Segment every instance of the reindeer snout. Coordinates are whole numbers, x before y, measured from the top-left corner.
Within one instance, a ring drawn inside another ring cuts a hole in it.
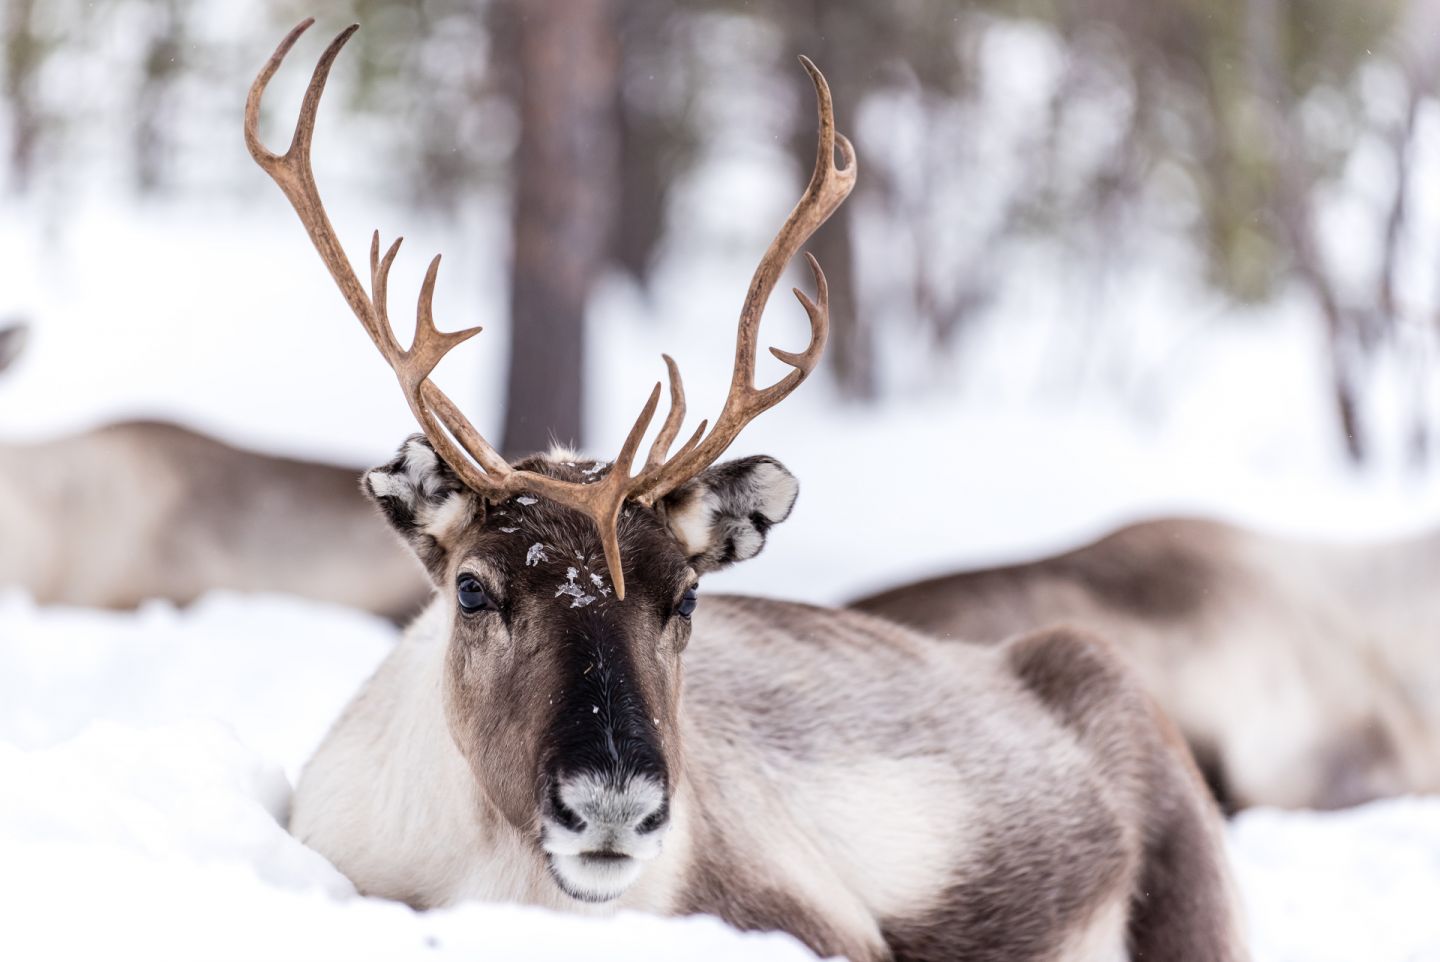
[[[555,778],[542,807],[542,847],[549,857],[553,875],[567,893],[584,901],[607,901],[619,896],[639,876],[644,864],[659,855],[670,812],[665,784],[651,776],[639,775],[622,778],[587,773]]]
[[[668,823],[669,809],[664,785],[650,776],[637,776],[621,779],[583,774],[554,779],[548,801],[547,814],[557,824],[570,832],[594,837],[608,835],[621,840],[628,834],[649,835],[661,830]]]

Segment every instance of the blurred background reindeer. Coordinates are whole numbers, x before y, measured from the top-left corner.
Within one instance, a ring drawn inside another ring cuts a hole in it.
[[[1034,562],[954,574],[892,589],[854,602],[856,608],[950,639],[996,643],[1023,632],[1058,624],[1083,626],[1117,643],[1141,671],[1151,693],[1179,725],[1218,799],[1231,810],[1252,805],[1331,809],[1393,795],[1440,792],[1440,593],[1440,532],[1395,543],[1343,547],[1272,537],[1214,522],[1170,519],[1131,525],[1090,545]]]
[[[0,582],[26,589],[39,603],[127,608],[152,598],[188,603],[213,590],[284,592],[364,609],[401,622],[417,612],[430,593],[423,572],[388,530],[358,486],[359,470],[244,450],[171,422],[125,420],[52,441],[0,446]],[[0,370],[19,353],[26,329],[17,325],[0,332]]]

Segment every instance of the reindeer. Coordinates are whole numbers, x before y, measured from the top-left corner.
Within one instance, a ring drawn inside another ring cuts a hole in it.
[[[278,591],[359,607],[396,620],[415,615],[432,591],[413,555],[400,546],[358,486],[359,471],[333,465],[274,457],[234,447],[176,424],[150,421],[115,423],[65,438],[32,444],[0,445],[0,584],[25,587],[39,602],[128,609],[151,597],[187,604],[208,590]],[[0,363],[18,353],[24,328],[0,330]]]
[[[1217,796],[1230,810],[1255,805],[1330,809],[1397,794],[1440,791],[1440,662],[1434,649],[1440,626],[1435,587],[1440,581],[1440,536],[1373,546],[1316,545],[1275,538],[1208,520],[1170,519],[1137,523],[1073,551],[1028,563],[960,573],[901,586],[855,601],[852,607],[940,637],[990,644],[1057,624],[1075,625],[1111,638],[1138,670],[1146,686],[1183,732]]]
[[[1215,809],[1180,742],[1106,643],[1070,630],[1043,632],[994,648],[944,644],[860,613],[740,597],[698,598],[700,577],[756,555],[797,500],[798,482],[776,459],[760,456],[716,463],[747,423],[791,394],[817,365],[828,333],[826,279],[812,257],[816,299],[795,291],[811,322],[811,342],[803,352],[770,351],[792,369],[771,386],[754,384],[759,317],[785,265],[851,191],[857,171],[853,148],[836,130],[828,85],[807,59],[819,106],[819,150],[809,185],[756,269],[740,318],[731,389],[718,417],[669,455],[685,414],[683,382],[669,357],[670,408],[638,473],[631,470],[662,393],[658,382],[612,463],[560,450],[507,463],[428,376],[441,356],[477,331],[439,332],[430,311],[438,257],[422,284],[413,346],[401,348],[386,316],[386,281],[399,241],[382,254],[372,237],[368,294],[345,255],[320,200],[309,160],[316,113],[330,68],[356,26],[334,39],[314,70],[287,153],[273,154],[258,139],[261,97],[309,19],[283,40],[251,86],[244,123],[248,149],[288,198],[343,296],[397,377],[421,430],[363,484],[435,581],[438,595],[344,712],[300,777],[289,827],[367,892],[425,908],[471,899],[510,900],[581,912],[712,913],[743,929],[785,929],[822,954],[861,960],[983,960],[1243,959]]]

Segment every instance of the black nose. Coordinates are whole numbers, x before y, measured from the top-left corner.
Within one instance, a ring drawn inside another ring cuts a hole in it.
[[[669,816],[668,800],[636,826],[636,831],[641,834],[648,834],[658,830],[667,824]]]
[[[559,780],[551,778],[548,800],[550,812],[555,821],[570,831],[581,832],[586,826],[586,821],[566,805],[561,798],[559,792]]]

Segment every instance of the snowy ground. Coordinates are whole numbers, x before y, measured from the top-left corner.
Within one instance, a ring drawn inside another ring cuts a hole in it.
[[[393,903],[361,898],[329,864],[288,836],[282,827],[291,781],[349,694],[384,654],[395,635],[390,625],[351,611],[276,597],[211,596],[184,612],[156,603],[133,615],[40,609],[13,592],[0,598],[0,904],[0,958],[15,960],[119,958],[170,959],[424,959],[568,960],[576,958],[800,960],[811,955],[784,935],[741,935],[710,919],[664,920],[635,915],[604,921],[511,906],[477,905],[420,915]],[[1229,836],[1260,962],[1421,962],[1440,959],[1440,799],[1392,801],[1331,815],[1255,811],[1235,821]]]

